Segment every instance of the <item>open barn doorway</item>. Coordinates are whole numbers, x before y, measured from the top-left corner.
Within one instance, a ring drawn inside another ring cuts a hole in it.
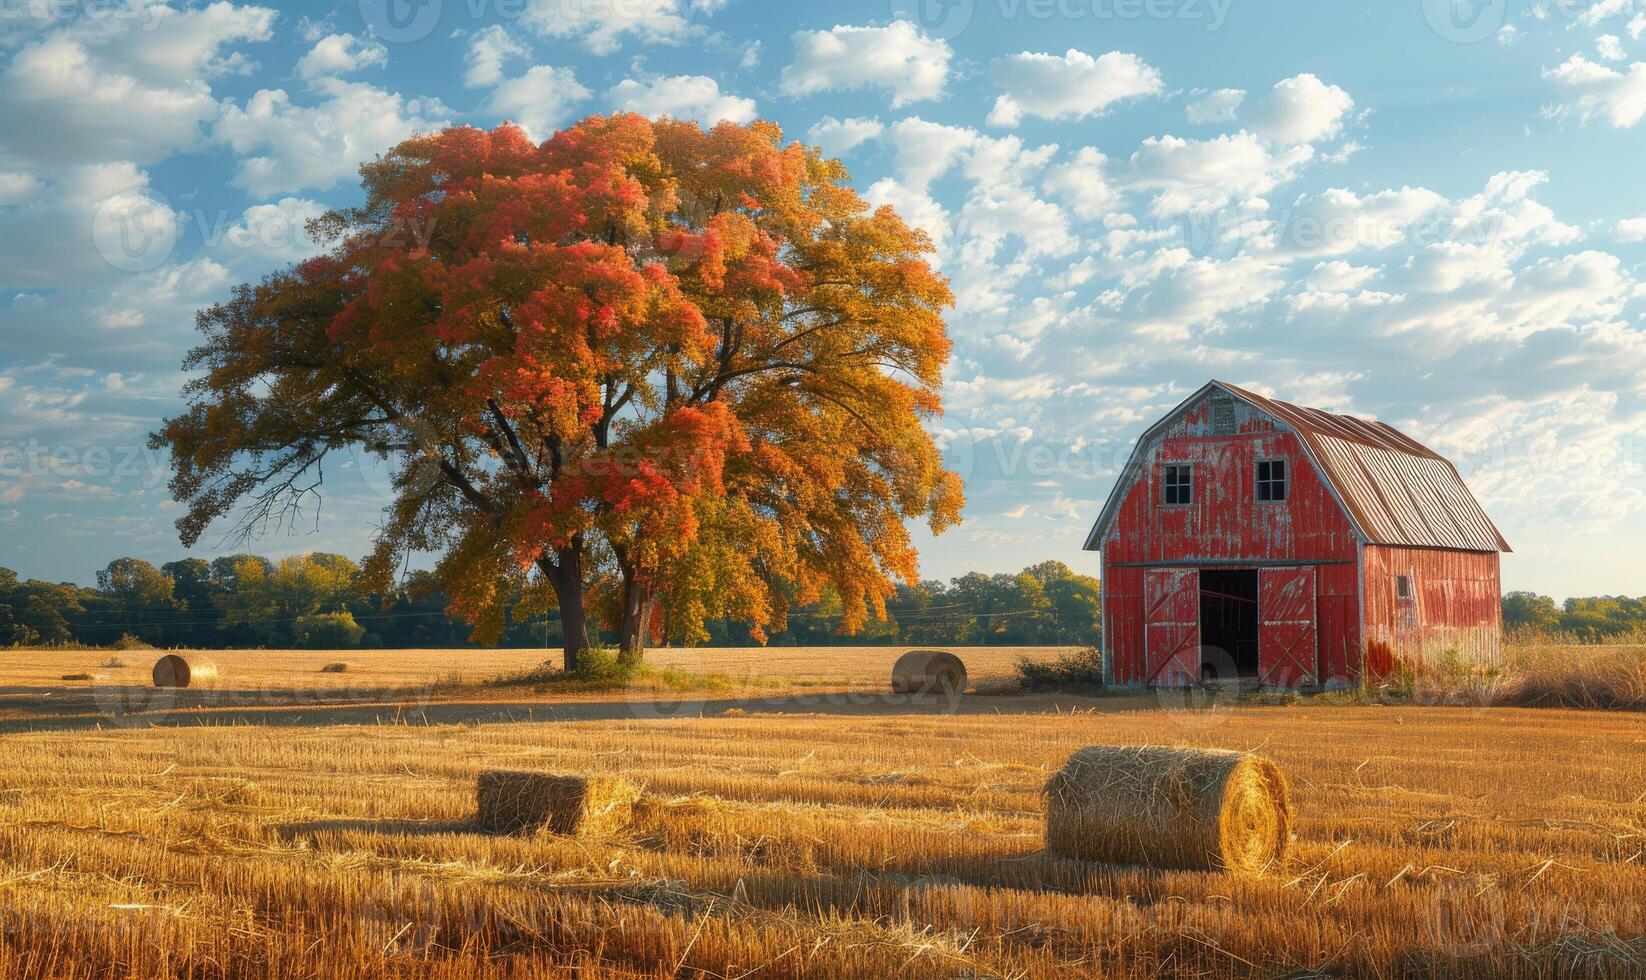
[[[1259,629],[1258,572],[1254,569],[1204,569],[1199,572],[1201,642],[1202,648],[1201,678],[1203,682],[1255,678],[1259,675]]]

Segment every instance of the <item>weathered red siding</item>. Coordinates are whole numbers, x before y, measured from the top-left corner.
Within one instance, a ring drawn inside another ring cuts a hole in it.
[[[1165,582],[1169,569],[1223,567],[1268,569],[1259,573],[1259,677],[1276,685],[1353,684],[1386,676],[1403,663],[1426,664],[1451,656],[1482,665],[1500,660],[1499,551],[1509,547],[1445,458],[1382,423],[1286,404],[1214,380],[1148,430],[1084,545],[1101,551],[1104,588],[1104,646],[1111,681],[1126,684],[1151,682],[1159,665],[1177,663],[1170,641],[1192,627],[1182,610],[1169,609],[1156,616],[1157,649],[1151,661],[1149,583]],[[1256,500],[1256,461],[1276,457],[1288,460],[1288,500],[1266,504]],[[1163,502],[1163,465],[1193,464],[1193,503],[1178,507]],[[1407,601],[1396,597],[1396,575],[1411,575],[1414,595]]]
[[[1423,668],[1454,657],[1468,664],[1490,666],[1500,664],[1501,604],[1499,553],[1367,545],[1364,549],[1364,607],[1367,671],[1373,679],[1386,675],[1404,664]],[[1398,598],[1396,578],[1402,574],[1411,577],[1411,598]]]
[[[1322,666],[1327,678],[1351,683],[1359,680],[1359,616],[1355,595],[1357,550],[1355,535],[1340,507],[1309,462],[1298,439],[1258,415],[1242,419],[1237,435],[1208,435],[1203,406],[1195,406],[1167,436],[1126,494],[1109,537],[1102,545],[1107,645],[1114,682],[1141,683],[1145,675],[1142,587],[1142,564],[1213,560],[1232,564],[1284,561],[1317,561]],[[1258,458],[1287,458],[1291,479],[1286,502],[1258,503],[1254,477]],[[1194,502],[1188,506],[1165,506],[1161,494],[1161,464],[1169,462],[1194,463]]]

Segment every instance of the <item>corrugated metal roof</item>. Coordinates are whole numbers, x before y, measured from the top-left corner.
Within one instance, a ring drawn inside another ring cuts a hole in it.
[[[1512,550],[1448,460],[1385,423],[1336,414],[1272,399],[1224,382],[1212,381],[1146,431],[1084,546],[1094,550],[1117,512],[1123,488],[1153,443],[1156,432],[1209,389],[1220,388],[1260,409],[1296,432],[1362,538],[1367,543],[1496,552]]]
[[[1448,460],[1385,423],[1335,414],[1268,398],[1224,382],[1213,383],[1292,427],[1311,450],[1316,463],[1369,543],[1484,551],[1512,550]]]

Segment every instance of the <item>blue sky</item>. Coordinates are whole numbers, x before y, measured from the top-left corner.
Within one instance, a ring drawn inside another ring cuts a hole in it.
[[[309,254],[303,219],[357,199],[356,165],[420,128],[515,119],[539,137],[582,115],[618,108],[704,120],[764,118],[844,159],[860,191],[931,231],[960,301],[949,320],[956,343],[940,435],[969,488],[966,523],[922,548],[926,576],[1013,569],[1050,557],[1093,572],[1079,545],[1138,432],[1211,376],[1319,407],[1384,418],[1453,457],[1512,545],[1504,585],[1561,595],[1646,591],[1646,266],[1646,0],[1535,4],[1426,0],[1360,5],[1259,0],[912,0],[800,5],[731,0],[388,0],[305,5],[120,3],[113,0],[8,0],[0,9],[0,563],[29,576],[82,581],[123,553],[164,561],[179,555],[164,457],[142,448],[147,431],[175,408],[195,312],[242,282]],[[366,551],[388,481],[365,460],[337,459],[318,521],[253,543],[261,552]],[[195,553],[221,553],[210,532]]]

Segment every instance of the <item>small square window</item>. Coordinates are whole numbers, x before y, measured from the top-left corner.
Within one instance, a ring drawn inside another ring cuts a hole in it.
[[[1408,599],[1412,597],[1411,584],[1411,580],[1409,576],[1403,575],[1396,576],[1396,586],[1397,598],[1404,599]]]
[[[1168,463],[1163,466],[1163,502],[1168,505],[1187,505],[1192,503],[1193,485],[1192,464],[1180,463]]]
[[[1258,460],[1256,467],[1256,499],[1260,502],[1281,502],[1287,499],[1287,472],[1285,459]]]

